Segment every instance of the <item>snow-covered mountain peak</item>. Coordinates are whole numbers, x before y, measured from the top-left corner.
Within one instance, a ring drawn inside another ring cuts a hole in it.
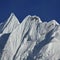
[[[54,25],[59,25],[59,23],[55,20],[51,20],[50,23]]]
[[[3,33],[11,33],[20,23],[18,19],[17,18],[14,13],[11,13],[10,17],[8,18],[4,25],[2,31],[3,29]]]
[[[15,14],[13,12],[9,15],[11,16],[15,16]]]
[[[34,15],[34,16],[29,15],[25,17],[23,21],[25,20],[26,21],[30,20],[31,21],[40,22],[41,23],[42,22],[40,18],[38,16]]]
[[[56,20],[52,20],[46,23],[48,24],[46,24],[47,30],[48,32],[55,28],[57,26],[59,26],[59,23],[56,22]]]
[[[19,21],[15,15],[14,13],[11,13],[8,19],[7,20],[5,25],[9,23],[10,22],[14,21],[15,22]]]
[[[60,44],[60,40],[59,42],[60,36],[60,28],[59,23],[58,23],[54,20],[52,20],[48,22],[42,22],[40,18],[39,17],[35,15],[33,16],[29,15],[25,17],[23,21],[22,20],[21,25],[13,12],[12,14],[11,12],[11,14],[4,26],[5,27],[3,31],[3,33],[10,33],[9,38],[7,35],[6,37],[8,37],[8,39],[6,40],[5,37],[5,34],[4,37],[2,37],[0,38],[0,43],[1,41],[0,46],[2,46],[3,46],[2,43],[3,45],[3,42],[1,40],[3,40],[7,42],[4,42],[5,45],[4,46],[2,51],[1,47],[0,49],[2,52],[3,53],[0,52],[2,55],[0,56],[1,58],[1,60],[58,60],[60,57],[60,52],[59,54],[60,50],[60,47],[59,49]],[[58,46],[58,50],[57,48]]]
[[[42,22],[40,18],[37,16],[35,15],[31,17],[32,20],[36,20],[40,22],[41,23]]]

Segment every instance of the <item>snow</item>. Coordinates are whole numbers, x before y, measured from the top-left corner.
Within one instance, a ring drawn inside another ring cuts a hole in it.
[[[10,33],[21,23],[19,21],[14,14],[15,13],[11,13],[10,17],[9,17],[4,26],[3,29],[4,30],[3,33]]]
[[[2,34],[7,34],[12,32],[19,24],[20,26],[20,23],[18,19],[17,18],[14,13],[11,13],[11,14],[7,21],[3,23],[0,24],[1,25],[0,28],[1,28],[0,31],[1,31],[0,36],[4,35]]]
[[[40,18],[38,16],[34,15],[34,16],[29,15],[25,17],[27,18],[23,18],[25,19],[20,23],[14,14],[15,13],[12,13],[5,24],[4,23],[3,30],[2,34],[3,32],[2,36],[4,35],[4,37],[6,38],[1,37],[0,39],[3,44],[2,46],[4,45],[3,49],[0,48],[0,51],[2,51],[0,58],[2,60],[59,60],[60,58],[60,50],[59,45],[60,47],[60,40],[59,42],[60,38],[60,25],[56,20],[52,20],[48,22],[42,22]],[[6,37],[5,37],[6,35],[3,34],[8,34],[9,32],[10,34]],[[2,41],[6,40],[5,41],[5,42]],[[0,44],[1,46],[1,42]]]
[[[3,49],[9,37],[9,36],[16,27],[20,25],[20,22],[19,21],[13,13],[11,13],[11,14],[7,21],[0,24],[0,29],[1,27],[0,32],[1,30],[0,35],[0,54],[2,54]],[[1,57],[0,56],[0,58],[1,58]]]

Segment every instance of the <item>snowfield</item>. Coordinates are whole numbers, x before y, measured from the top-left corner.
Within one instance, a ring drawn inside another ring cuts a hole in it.
[[[39,17],[35,15],[33,16],[29,15],[25,17],[23,21],[20,23],[16,16],[15,17],[14,13],[11,13],[11,14],[7,21],[2,23],[0,23],[0,60],[60,60],[60,25],[56,20],[52,20],[48,22],[42,22],[42,21]]]

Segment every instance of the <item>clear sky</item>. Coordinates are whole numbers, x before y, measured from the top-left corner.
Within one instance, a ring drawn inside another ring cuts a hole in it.
[[[8,19],[8,18],[12,11],[14,14],[15,14],[20,21],[20,22],[28,15],[35,15],[39,16],[42,20],[43,21],[49,21],[53,19],[57,20],[60,24],[60,0],[0,0],[0,22],[2,22]]]

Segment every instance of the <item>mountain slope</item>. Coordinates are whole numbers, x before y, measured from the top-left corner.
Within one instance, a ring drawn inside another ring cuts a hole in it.
[[[56,48],[60,46],[60,40],[59,42],[60,36],[60,24],[55,21],[56,20],[52,20],[49,22],[42,22],[40,18],[37,16],[32,16],[28,15],[22,22],[22,23],[15,28],[11,33],[8,39],[7,38],[7,43],[5,45],[1,55],[1,60],[56,60],[60,59],[59,57],[60,55],[59,51],[60,53],[60,48]]]
[[[19,21],[14,14],[15,13],[11,13],[10,17],[9,17],[4,26],[2,30],[3,30],[3,33],[10,33],[21,23]]]
[[[10,60],[12,60],[13,59],[13,57],[11,57],[11,56],[14,56],[14,54],[16,54],[17,50],[19,50],[20,47],[21,45],[24,42],[24,38],[26,34],[28,34],[29,30],[31,29],[32,26],[31,25],[36,25],[38,23],[39,20],[36,20],[36,22],[34,22],[35,21],[35,19],[34,20],[31,19],[32,17],[31,16],[28,16],[23,20],[23,22],[20,24],[20,26],[17,27],[12,33],[10,36],[9,40],[8,41],[4,50],[7,49],[8,51],[7,53],[9,53],[9,47],[11,51],[11,53],[10,53],[11,55],[7,57],[10,58]],[[10,46],[8,47],[8,45],[12,45],[12,47]],[[33,23],[35,23],[33,24]],[[13,45],[13,44],[15,44]],[[13,36],[13,37],[12,36]],[[14,49],[14,50],[13,49]],[[12,54],[11,53],[12,53]],[[6,57],[5,58],[6,58]]]
[[[40,59],[45,60],[59,60],[60,58],[60,47],[59,49],[60,43],[60,32],[59,34],[60,30],[60,26],[56,27],[58,28],[55,27],[54,31],[53,29],[53,34],[51,36],[52,40],[51,38],[50,41],[50,42],[43,47],[39,53],[38,56],[38,57],[42,56],[41,57]],[[35,59],[37,60],[39,58]],[[50,39],[46,39],[48,40]],[[54,38],[52,38],[52,37],[53,37]]]
[[[20,25],[20,23],[16,17],[12,12],[11,14],[7,21],[0,24],[0,29],[1,27],[0,32],[0,55],[1,55],[4,47],[12,31],[19,25]]]

